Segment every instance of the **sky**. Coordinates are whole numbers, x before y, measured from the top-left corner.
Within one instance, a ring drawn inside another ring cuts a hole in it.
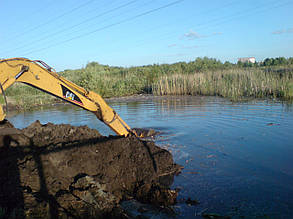
[[[114,0],[61,0],[29,0],[25,1],[15,0],[0,0],[0,17],[1,21],[0,40],[0,58],[24,57],[34,60],[43,60],[58,71],[81,68],[92,61],[111,66],[121,66],[125,67],[178,62],[183,61],[187,62],[192,61],[199,57],[215,58],[223,62],[228,61],[235,63],[239,57],[255,57],[258,62],[270,57],[293,57],[293,0],[248,0],[244,1],[236,0]]]

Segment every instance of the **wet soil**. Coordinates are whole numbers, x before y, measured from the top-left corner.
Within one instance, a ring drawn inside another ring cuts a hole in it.
[[[174,163],[172,156],[168,151],[158,147],[152,141],[143,141],[135,137],[101,136],[99,132],[86,126],[74,127],[66,124],[58,125],[49,123],[44,125],[37,121],[23,129],[15,129],[8,121],[3,121],[0,126],[0,218],[100,218],[130,218],[118,203],[123,200],[136,199],[143,202],[161,206],[168,206],[176,203],[177,191],[169,188],[174,175],[180,172],[182,167]]]

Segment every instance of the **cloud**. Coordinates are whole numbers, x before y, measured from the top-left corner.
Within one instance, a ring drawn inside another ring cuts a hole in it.
[[[171,44],[167,46],[169,47],[167,48],[175,48],[190,49],[194,49],[199,47],[196,45],[181,45],[175,44]]]
[[[176,47],[178,45],[174,44],[172,44],[168,45],[169,48]]]
[[[198,46],[196,45],[191,46],[187,46],[183,45],[182,48],[185,49],[191,49],[198,48]]]
[[[276,35],[285,33],[285,31],[283,30],[278,30],[271,33],[274,34]]]
[[[222,35],[224,33],[220,32],[215,32],[211,34],[214,36],[215,35]]]
[[[201,38],[209,37],[212,36],[221,35],[224,33],[220,32],[215,32],[211,34],[205,35],[199,34],[199,33],[192,30],[190,30],[190,31],[184,34],[183,37],[184,38],[188,39],[189,40],[193,40]]]
[[[190,40],[198,39],[201,38],[206,37],[204,35],[200,35],[200,34],[192,30],[188,31],[190,32],[184,34],[184,37]]]
[[[275,35],[286,34],[293,33],[293,28],[287,28],[289,29],[277,30],[273,32],[271,33]]]

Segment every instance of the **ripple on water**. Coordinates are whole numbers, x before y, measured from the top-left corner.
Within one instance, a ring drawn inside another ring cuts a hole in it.
[[[233,103],[225,99],[212,97],[151,97],[125,101],[111,101],[110,104],[131,127],[146,128],[152,128],[163,133],[154,139],[159,145],[171,151],[176,162],[184,166],[183,173],[175,178],[173,187],[180,187],[179,199],[185,199],[189,197],[200,201],[199,205],[189,206],[181,202],[175,206],[179,218],[187,217],[193,217],[201,212],[214,212],[224,215],[230,215],[238,217],[242,215],[252,218],[261,217],[267,215],[272,218],[290,218],[293,214],[293,135],[293,108],[279,102],[255,101],[240,103]],[[87,125],[92,128],[97,128],[103,135],[114,134],[110,129],[96,119],[94,115],[84,110],[69,106],[57,106],[53,109],[21,113],[8,116],[9,120],[18,128],[24,128],[37,119],[44,123],[50,122],[57,123],[68,123],[74,125]]]

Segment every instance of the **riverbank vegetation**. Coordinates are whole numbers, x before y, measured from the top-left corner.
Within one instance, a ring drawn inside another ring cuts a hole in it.
[[[243,63],[239,62],[235,64],[205,57],[189,62],[181,62],[170,64],[151,65],[125,68],[121,67],[111,67],[107,65],[102,65],[96,62],[90,62],[83,68],[75,70],[66,70],[58,73],[75,83],[89,90],[95,91],[104,97],[117,97],[145,93],[157,95],[196,95],[221,96],[235,100],[239,100],[243,98],[278,98],[282,100],[293,100],[293,58],[267,58],[263,62],[255,63]],[[54,98],[45,93],[21,84],[16,84],[7,90],[6,95],[17,104],[25,107],[53,102]]]

